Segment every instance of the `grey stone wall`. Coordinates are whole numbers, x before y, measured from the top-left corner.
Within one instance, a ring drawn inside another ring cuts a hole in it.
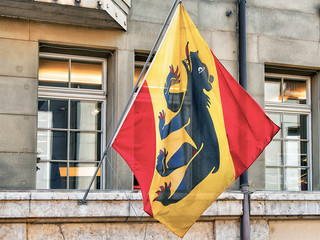
[[[143,210],[141,194],[132,192],[91,192],[88,196],[88,205],[78,205],[77,200],[82,198],[84,192],[74,191],[66,192],[12,191],[0,192],[0,238],[4,240],[14,239],[21,240],[26,239],[30,240],[59,239],[71,240],[76,239],[110,239],[114,240],[121,239],[179,239],[164,226],[145,214]],[[268,240],[306,239],[311,240],[317,240],[320,233],[319,207],[320,199],[318,193],[290,193],[268,192],[256,192],[251,195],[251,239]],[[240,217],[242,213],[242,194],[238,192],[225,192],[203,214],[187,233],[183,239],[234,240],[240,239]]]
[[[1,17],[0,22],[1,33],[0,34],[0,50],[1,54],[0,75],[0,159],[0,188],[35,188],[36,156],[36,130],[37,100],[37,74],[38,52],[38,44],[34,41],[29,41],[28,22],[23,20],[13,20]]]

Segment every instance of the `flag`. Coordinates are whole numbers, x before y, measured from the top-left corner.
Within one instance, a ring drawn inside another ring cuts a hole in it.
[[[167,226],[172,232],[181,237],[185,234],[192,225],[220,194],[254,162],[279,129],[265,114],[263,110],[231,76],[213,54],[188,15],[182,4],[180,3],[169,26],[166,34],[147,73],[140,90],[112,146],[125,160],[132,170],[140,186],[143,197],[144,209],[147,213]]]

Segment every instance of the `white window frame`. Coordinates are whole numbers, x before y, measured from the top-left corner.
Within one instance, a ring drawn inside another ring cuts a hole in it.
[[[71,100],[95,101],[101,102],[101,130],[96,131],[101,133],[101,151],[100,156],[102,156],[105,149],[106,143],[106,126],[107,118],[106,114],[107,100],[107,60],[103,58],[91,57],[75,55],[71,55],[54,53],[39,53],[39,59],[43,58],[55,60],[69,60],[69,76],[68,78],[70,82],[71,65],[70,62],[72,60],[79,60],[87,62],[97,62],[102,63],[102,90],[90,89],[65,87],[43,86],[38,85],[38,99],[47,99],[68,100],[69,105]],[[69,189],[70,182],[69,169],[69,163],[97,163],[101,160],[99,159],[96,161],[91,162],[87,161],[71,160],[69,158],[69,151],[67,151],[68,160],[64,161],[40,160],[40,162],[62,162],[67,164],[67,189]],[[102,163],[100,171],[100,189],[105,189],[106,183],[106,174],[105,163]],[[62,130],[70,133],[72,130],[68,127],[67,129]],[[68,138],[68,144],[67,148],[69,149],[69,145],[70,138]],[[51,130],[47,129],[37,128],[39,130]],[[68,112],[69,118],[70,121],[70,112]],[[86,130],[81,130],[81,132],[86,132]],[[91,129],[87,131],[92,132]]]
[[[280,103],[271,102],[265,101],[265,110],[267,114],[270,113],[293,114],[303,114],[308,115],[308,120],[307,122],[308,126],[307,133],[309,138],[305,141],[309,143],[307,152],[308,160],[308,167],[301,166],[293,167],[283,165],[279,166],[266,166],[266,168],[270,168],[281,169],[283,170],[287,168],[304,168],[308,169],[308,191],[312,191],[312,142],[312,130],[311,98],[311,77],[305,76],[300,76],[285,74],[280,74],[266,73],[264,78],[270,77],[281,78],[281,84],[283,87],[283,79],[302,80],[306,80],[306,104]],[[285,181],[285,171],[282,171],[283,175],[281,184],[284,188]],[[284,138],[280,138],[278,141],[284,142],[285,140]],[[283,88],[282,93],[283,95]],[[280,190],[286,190],[282,189]]]

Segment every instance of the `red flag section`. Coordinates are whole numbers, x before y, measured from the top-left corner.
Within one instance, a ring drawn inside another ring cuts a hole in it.
[[[152,211],[148,195],[153,176],[155,163],[156,153],[155,128],[153,110],[149,89],[146,82],[145,82],[142,87],[121,128],[112,146],[126,161],[135,175],[141,189],[143,195],[144,205],[144,209],[148,214],[152,216]]]
[[[233,160],[235,171],[235,179],[239,177],[248,168],[249,168],[256,159],[272,139],[275,134],[279,131],[279,127],[274,124],[265,114],[263,110],[239,84],[233,78],[229,73],[217,59],[214,55],[214,57],[219,80],[219,84],[221,96],[221,100],[226,130],[230,151]]]

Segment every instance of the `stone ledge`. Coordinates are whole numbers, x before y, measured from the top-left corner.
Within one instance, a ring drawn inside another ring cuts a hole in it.
[[[80,200],[83,198],[85,191],[69,191],[41,190],[33,190],[27,191],[23,190],[19,191],[13,190],[2,190],[0,193],[0,201],[7,200],[7,201],[12,200],[65,200]],[[87,197],[87,201],[94,200],[107,200],[118,201],[123,200],[142,201],[142,196],[140,191],[90,191]],[[241,200],[244,198],[240,192],[223,192],[217,200],[227,200],[231,201],[236,200]]]
[[[106,221],[110,222],[117,221],[125,222],[131,219],[130,221],[137,221],[137,217],[149,221],[151,219],[143,210],[143,206],[141,193],[137,191],[119,192],[121,191],[93,191],[89,193],[86,205],[79,205],[77,201],[83,199],[84,191],[12,191],[0,191],[0,221],[37,222],[48,219],[55,222],[80,222],[85,220],[86,222],[97,221],[102,222]],[[258,218],[282,217],[285,216],[292,218],[308,218],[320,215],[320,194],[315,192],[278,192],[260,191],[251,194],[251,216]],[[243,194],[240,192],[225,192],[204,212],[200,220],[204,221],[216,219],[233,219],[242,215],[242,204]]]

